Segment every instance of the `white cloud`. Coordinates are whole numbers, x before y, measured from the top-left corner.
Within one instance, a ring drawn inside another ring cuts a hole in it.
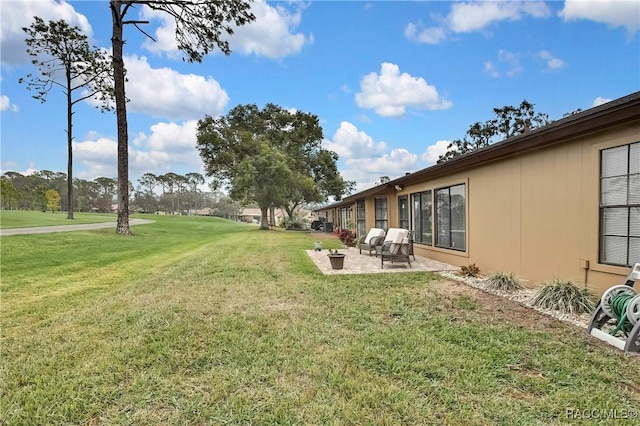
[[[175,120],[184,119],[201,119],[206,114],[213,116],[221,114],[229,101],[229,97],[216,80],[211,77],[205,77],[193,74],[181,74],[169,68],[151,68],[145,57],[129,56],[124,60],[130,82],[127,86],[127,97],[131,100],[127,107],[131,111],[144,113],[157,117]]]
[[[609,102],[613,100],[613,99],[601,97],[597,97],[593,102],[592,106],[595,107]]]
[[[196,149],[197,136],[196,138],[197,120],[189,120],[180,124],[171,122],[170,123],[160,122],[151,126],[149,134],[139,137],[141,141],[140,148],[135,151],[133,167],[140,171],[148,171],[147,161],[154,165],[153,169],[160,173],[165,173],[169,171],[176,171],[180,168],[188,167],[189,171],[200,170],[202,166],[202,162]]]
[[[550,71],[562,68],[566,66],[565,62],[551,54],[549,51],[544,50],[539,52],[537,56],[541,59],[546,62],[546,71]]]
[[[343,121],[338,129],[335,133],[331,141],[325,140],[323,143],[324,147],[337,153],[341,159],[348,159],[370,155],[374,153],[382,152],[386,147],[385,142],[375,142],[372,137],[368,135],[363,131],[359,130],[356,126],[349,122]]]
[[[353,193],[357,193],[371,188],[371,187],[375,186],[375,182],[379,181],[379,176],[374,176],[361,171],[356,169],[345,169],[339,171],[345,180],[355,182],[355,187]]]
[[[380,177],[381,176],[388,176],[392,178],[398,177],[403,175],[407,172],[415,169],[418,163],[418,156],[401,147],[397,149],[392,149],[389,154],[385,154],[379,157],[359,158],[352,158],[347,160],[346,164],[349,168],[353,168],[372,176]]]
[[[523,70],[523,66],[521,62],[522,56],[520,53],[507,51],[502,49],[498,51],[496,60],[485,61],[483,72],[488,75],[495,78],[510,77],[515,77],[521,74]],[[545,65],[544,71],[548,72],[557,70],[565,67],[566,63],[561,59],[555,56],[548,51],[543,50],[538,52],[525,55],[525,58],[532,58],[538,60],[544,61]]]
[[[429,166],[435,164],[441,155],[445,154],[448,150],[447,146],[452,142],[448,140],[440,140],[427,147],[426,151],[420,156],[421,160],[425,162]]]
[[[438,44],[447,38],[447,33],[467,33],[484,30],[492,24],[501,21],[518,21],[525,17],[542,18],[550,16],[551,12],[544,1],[475,1],[471,2],[453,2],[447,17],[437,16],[433,17],[439,24],[435,26],[426,27],[420,22],[407,24],[404,31],[405,38],[413,42],[432,44]]]
[[[19,107],[15,104],[11,103],[9,97],[5,95],[0,95],[0,111],[8,111],[17,112],[19,111]]]
[[[160,21],[153,35],[154,40],[146,39],[143,43],[143,47],[147,50],[153,53],[164,53],[169,57],[174,58],[181,58],[181,54],[177,47],[177,43],[175,33],[176,30],[175,19],[165,12],[159,11],[155,11],[144,5],[140,12],[140,16],[141,20],[147,20],[151,22],[156,21]]]
[[[547,5],[545,1],[526,1],[521,3],[522,10],[525,14],[530,16],[534,18],[543,18],[551,16],[551,11]]]
[[[345,179],[356,182],[356,191],[363,190],[372,186],[381,176],[398,177],[417,168],[418,156],[403,148],[395,149],[385,153],[388,145],[384,142],[377,142],[371,137],[351,123],[343,121],[331,140],[323,140],[323,147],[338,153],[340,160],[345,166],[340,168],[341,173]]]
[[[363,123],[367,123],[368,124],[372,122],[372,120],[368,115],[364,114],[358,114],[357,119],[359,121]]]
[[[549,16],[550,11],[544,2],[537,1],[531,2],[509,1],[483,1],[479,2],[462,2],[452,4],[450,12],[447,18],[448,27],[453,31],[457,33],[466,33],[481,30],[493,23],[506,20],[512,21],[519,20],[525,15],[529,15],[533,17],[538,18]]]
[[[558,12],[558,15],[566,21],[584,19],[606,24],[612,27],[624,27],[630,32],[638,31],[640,27],[640,1],[636,0],[593,0],[589,1],[579,0],[566,0],[563,9]]]
[[[498,78],[500,75],[496,67],[493,62],[487,60],[484,64],[484,68],[483,72],[493,77]]]
[[[387,176],[393,179],[403,176],[408,172],[414,172],[418,167],[418,156],[409,152],[405,149],[393,149],[390,153],[375,157],[353,158],[346,161],[346,168],[341,168],[341,174],[347,180],[356,182],[356,192],[358,192],[372,187],[377,183],[382,176]]]
[[[409,41],[428,44],[437,44],[444,40],[446,36],[444,28],[435,26],[435,27],[424,28],[421,22],[415,23],[410,23],[405,27],[404,34]]]
[[[363,77],[360,83],[361,92],[357,93],[355,97],[356,102],[359,107],[373,110],[379,115],[385,117],[395,117],[404,115],[407,108],[426,109],[432,110],[450,108],[452,103],[440,97],[436,88],[428,84],[423,77],[414,77],[406,73],[400,73],[398,65],[390,63],[383,63],[379,74],[373,72]]]
[[[299,53],[305,44],[313,43],[313,38],[300,33],[292,33],[293,29],[297,27],[301,21],[302,5],[298,4],[296,12],[292,13],[284,7],[279,5],[274,7],[262,0],[258,0],[252,4],[252,11],[257,18],[254,22],[237,28],[230,42],[232,50],[248,55],[265,56],[269,58],[281,58]]]
[[[296,10],[293,12],[281,5],[272,6],[263,0],[256,0],[251,7],[251,11],[257,17],[254,22],[238,27],[232,26],[234,34],[223,39],[228,41],[232,51],[247,55],[264,56],[270,58],[281,58],[299,53],[304,45],[313,42],[312,37],[299,33],[294,33],[295,28],[300,24],[303,3],[295,4]],[[141,10],[142,19],[155,19],[161,22],[154,34],[155,42],[148,40],[143,44],[145,48],[154,53],[164,53],[171,57],[181,57],[182,53],[177,50],[177,44],[175,38],[175,20],[165,13],[153,11],[146,7]]]
[[[84,34],[91,38],[92,30],[87,18],[83,15],[76,13],[72,6],[68,3],[56,0],[40,0],[38,1],[2,1],[0,17],[0,39],[1,61],[3,65],[14,65],[30,61],[26,51],[25,34],[22,28],[31,26],[34,16],[38,16],[46,21],[63,19],[72,26],[78,26]]]
[[[196,120],[191,120],[181,124],[160,122],[151,126],[149,134],[141,132],[134,138],[134,147],[130,146],[128,150],[129,156],[129,170],[131,178],[135,182],[135,177],[147,172],[162,174],[172,171],[178,173],[193,171],[202,171],[202,162],[196,149]],[[79,177],[86,179],[93,179],[98,176],[115,177],[117,173],[117,141],[107,137],[102,137],[92,131],[83,142],[73,142],[74,161],[85,166],[86,170],[78,173]]]
[[[18,164],[12,161],[6,161],[1,163],[0,170],[0,174],[3,174],[7,172],[14,172],[19,173],[25,176],[33,175],[35,172],[41,170],[36,168],[36,163],[32,161],[29,162],[26,169],[22,171],[18,170]]]
[[[499,78],[504,76],[513,77],[521,73],[523,68],[520,62],[520,55],[517,53],[511,52],[504,50],[499,50],[497,56],[497,63],[490,61],[486,61],[484,65],[484,72],[492,77]]]
[[[146,135],[139,149],[134,157],[134,166],[142,171],[147,169],[145,162],[150,161],[154,166],[154,170],[164,173],[177,170],[178,168],[187,167],[191,170],[201,170],[202,162],[196,149],[196,135],[197,121],[191,120],[180,124],[172,123],[156,123],[150,127],[150,133]]]
[[[25,171],[18,172],[25,176],[33,175],[34,174],[38,171],[40,171],[40,169],[38,169],[34,166],[36,166],[36,163],[32,161],[31,160],[28,164],[27,169],[23,170]]]
[[[0,174],[3,174],[8,171],[14,171],[18,166],[18,164],[13,161],[6,161],[1,163],[0,172]]]
[[[104,137],[99,137],[94,140],[86,140],[82,142],[73,142],[73,150],[74,158],[82,161],[97,162],[104,162],[106,159],[115,166],[117,162],[117,142],[112,139]]]
[[[81,164],[87,168],[74,174],[78,177],[91,180],[97,177],[117,177],[117,141],[107,138],[101,137],[94,140],[87,140],[80,142],[73,142],[73,148],[74,163]]]
[[[191,120],[180,124],[172,123],[158,123],[151,126],[151,135],[145,138],[144,145],[152,151],[162,151],[166,152],[179,153],[187,151],[195,153],[197,125],[197,120]]]

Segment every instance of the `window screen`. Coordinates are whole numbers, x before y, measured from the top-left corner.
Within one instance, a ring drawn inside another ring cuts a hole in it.
[[[601,234],[600,251],[600,263],[628,266],[640,261],[640,143],[633,144],[602,150],[601,155],[600,198],[600,230]]]
[[[420,193],[412,194],[412,229],[414,232],[414,241],[426,245],[432,245],[432,191],[425,191]]]
[[[365,206],[365,202],[362,198],[356,201],[356,206],[357,234],[359,238],[367,234],[366,223]]]
[[[388,230],[387,202],[387,198],[375,198],[375,227],[378,228]]]
[[[409,214],[408,199],[406,196],[398,197],[398,207],[399,227],[403,229],[409,229]]]
[[[437,189],[435,193],[436,208],[435,212],[436,234],[436,246],[440,247],[453,249],[462,251],[466,250],[466,197],[465,184]]]

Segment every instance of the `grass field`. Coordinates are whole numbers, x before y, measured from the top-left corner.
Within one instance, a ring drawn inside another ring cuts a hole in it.
[[[56,212],[56,213],[36,211],[26,211],[0,210],[0,228],[6,229],[13,228],[64,225],[93,223],[112,222],[116,223],[116,214],[90,213],[74,212],[74,220],[67,219],[67,212]]]
[[[508,303],[452,291],[454,284],[425,273],[323,277],[303,250],[312,248],[313,237],[301,232],[259,231],[256,227],[213,218],[156,216],[157,223],[134,227],[135,236],[121,237],[111,230],[1,237],[1,376],[0,425],[73,425],[348,424],[581,424],[567,417],[567,409],[587,415],[608,410],[622,416],[640,407],[640,360],[593,341],[583,331],[545,317],[527,327],[510,321]],[[326,240],[325,248],[338,246],[337,240]]]

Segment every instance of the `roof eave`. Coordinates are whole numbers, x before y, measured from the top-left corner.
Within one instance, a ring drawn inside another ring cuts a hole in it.
[[[395,184],[406,185],[429,178],[433,178],[519,154],[546,147],[562,142],[623,124],[632,122],[640,119],[640,91],[636,93],[604,105],[561,119],[546,126],[499,142],[482,149],[418,171],[390,181],[387,185],[392,188]]]

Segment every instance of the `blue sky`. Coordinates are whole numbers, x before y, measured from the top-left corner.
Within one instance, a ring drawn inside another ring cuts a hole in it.
[[[220,116],[239,104],[273,104],[318,115],[324,131],[324,146],[339,153],[339,168],[345,178],[356,181],[358,191],[372,186],[381,176],[397,177],[432,165],[451,140],[463,137],[470,124],[492,118],[492,108],[519,104],[524,98],[555,120],[578,108],[586,109],[640,90],[640,0],[451,2],[443,1],[405,2],[361,1],[271,2],[256,0],[252,6],[257,22],[238,29],[230,41],[233,55],[209,54],[200,65],[185,63],[175,48],[171,22],[140,7],[127,16],[152,20],[143,29],[157,38],[155,43],[129,25],[125,30],[125,63],[128,70],[130,177],[135,186],[142,173],[202,172],[202,163],[195,149],[195,123],[206,115]],[[66,171],[66,105],[61,91],[53,91],[44,105],[34,99],[18,79],[35,71],[26,54],[22,27],[30,25],[34,14],[47,20],[63,19],[82,28],[96,46],[110,48],[111,18],[107,1],[2,0],[0,4],[1,114],[1,171],[28,173],[37,170]],[[102,114],[88,103],[77,105],[74,120],[74,176],[86,179],[116,176],[116,115]]]

